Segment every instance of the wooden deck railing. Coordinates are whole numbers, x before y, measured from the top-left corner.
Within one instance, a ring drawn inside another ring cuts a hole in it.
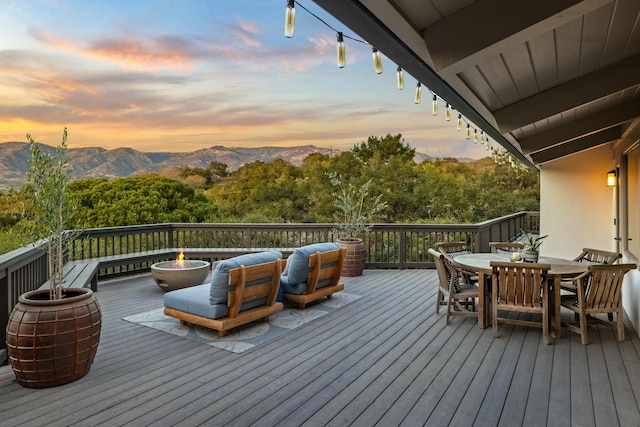
[[[258,248],[270,249],[299,247],[311,243],[335,241],[336,237],[332,232],[333,224],[181,224],[170,223],[163,224],[87,229],[70,242],[69,260],[95,259],[135,253],[173,248]],[[539,212],[521,212],[476,224],[376,224],[370,234],[363,236],[367,250],[367,268],[433,268],[433,262],[428,253],[428,249],[440,241],[464,241],[476,252],[489,251],[489,241],[508,241],[516,237],[522,229],[535,232],[539,231]],[[0,329],[4,337],[8,317],[20,294],[38,288],[48,279],[47,272],[46,254],[33,244],[0,256]],[[101,269],[99,273],[100,279],[149,271],[152,261],[133,262],[123,265]],[[4,338],[0,345],[4,347]]]

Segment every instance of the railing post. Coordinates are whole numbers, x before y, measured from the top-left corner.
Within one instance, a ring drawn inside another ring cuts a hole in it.
[[[404,227],[400,230],[399,243],[399,269],[404,269],[406,264],[406,230]]]

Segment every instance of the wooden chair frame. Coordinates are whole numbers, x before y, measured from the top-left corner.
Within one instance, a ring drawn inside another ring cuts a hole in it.
[[[549,286],[547,275],[550,265],[548,264],[513,262],[498,262],[492,261],[490,264],[492,268],[492,294],[493,336],[498,337],[498,324],[503,323],[526,326],[542,327],[544,345],[549,344],[550,311]],[[540,322],[499,316],[499,310],[513,312],[540,314],[542,318]]]
[[[459,269],[451,265],[449,261],[444,254],[429,247],[428,252],[433,256],[435,263],[439,281],[438,288],[438,295],[436,303],[436,313],[439,313],[440,306],[445,305],[447,310],[446,315],[446,324],[449,324],[449,320],[450,316],[455,316],[478,317],[478,313],[475,309],[476,301],[478,297],[478,289],[477,285],[461,282],[461,292],[455,292],[454,287],[454,274],[458,274],[461,278],[464,276]],[[450,264],[452,274],[449,280],[447,278],[446,264]]]
[[[576,294],[565,295],[561,296],[561,305],[577,314],[578,322],[562,322],[562,326],[573,332],[580,334],[582,345],[588,344],[588,333],[587,328],[589,324],[602,324],[617,331],[617,337],[619,341],[624,341],[624,319],[621,294],[624,275],[629,271],[636,268],[635,264],[606,264],[604,265],[590,265],[587,272],[576,278],[577,285]],[[612,322],[612,316],[605,320],[594,316],[605,313],[609,316],[616,315],[616,321]]]
[[[322,252],[318,252],[309,256],[308,266],[310,270],[307,277],[307,291],[301,295],[285,293],[284,296],[286,300],[297,303],[300,309],[305,308],[307,303],[326,297],[330,299],[334,293],[344,290],[344,286],[340,281],[343,265],[347,250],[344,246],[334,250]],[[318,284],[331,278],[331,284],[319,288],[317,286]]]
[[[608,265],[615,263],[621,258],[622,254],[614,252],[588,248],[583,248],[582,253],[573,260],[579,262],[584,262],[586,261],[590,263]],[[572,294],[576,294],[577,290],[577,283],[575,279],[563,280],[561,283],[561,290],[567,291]],[[613,320],[613,314],[609,312],[608,317],[610,321]]]
[[[166,315],[180,319],[180,323],[184,325],[188,322],[212,329],[217,330],[221,337],[225,336],[229,330],[253,321],[261,319],[266,322],[271,314],[282,311],[284,307],[283,303],[276,302],[280,281],[280,275],[282,271],[282,260],[276,260],[269,262],[236,268],[229,270],[229,286],[234,288],[228,292],[227,304],[229,308],[229,315],[223,318],[214,319],[167,307],[163,310]],[[254,301],[265,298],[265,304],[260,306],[240,311],[243,303]],[[246,286],[246,283],[267,278],[271,279],[262,283]]]
[[[443,254],[447,259],[451,265],[456,253],[464,252],[471,253],[468,248],[467,243],[460,241],[456,242],[439,242],[435,244],[436,250]],[[478,280],[477,274],[473,272],[463,271],[465,270],[459,270],[461,274],[463,281],[467,284],[477,284]]]
[[[524,244],[521,242],[489,242],[490,251],[493,253],[507,252],[508,253],[512,252],[516,252],[524,250]]]

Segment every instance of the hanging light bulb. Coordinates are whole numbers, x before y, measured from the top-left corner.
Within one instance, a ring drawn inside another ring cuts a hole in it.
[[[449,103],[446,103],[445,115],[445,119],[446,121],[450,121],[451,119],[451,107]]]
[[[432,105],[432,115],[434,115],[434,116],[438,114],[438,105],[437,96],[434,92],[433,96]]]
[[[337,36],[337,66],[340,68],[344,68],[346,64],[346,51],[343,39],[343,33],[338,31]]]
[[[285,18],[284,35],[289,38],[293,37],[294,33],[295,25],[295,0],[288,0],[287,7],[285,13]]]
[[[477,129],[474,129],[474,135],[473,139],[474,143],[478,143],[478,136]]]
[[[490,150],[491,148],[490,142],[488,138],[487,137],[485,144],[485,148],[486,150]]]
[[[397,89],[399,90],[403,90],[404,86],[404,80],[402,68],[399,65],[397,68]]]
[[[372,55],[374,66],[375,71],[377,74],[381,74],[383,72],[381,56],[380,57],[380,52],[374,47],[372,47]]]
[[[471,131],[470,126],[471,125],[467,124],[466,131],[466,139],[470,139],[471,135]]]
[[[461,113],[458,113],[457,122],[457,129],[459,132],[462,128],[462,117]]]
[[[414,101],[415,104],[419,104],[421,99],[421,91],[422,93],[421,83],[418,81],[417,83]]]
[[[485,131],[481,130],[480,139],[480,143],[483,143],[485,139],[484,132]]]

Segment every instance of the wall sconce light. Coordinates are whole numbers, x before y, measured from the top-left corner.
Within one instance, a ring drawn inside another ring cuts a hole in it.
[[[615,170],[612,170],[607,173],[607,186],[610,187],[614,187],[616,184],[616,174]]]

